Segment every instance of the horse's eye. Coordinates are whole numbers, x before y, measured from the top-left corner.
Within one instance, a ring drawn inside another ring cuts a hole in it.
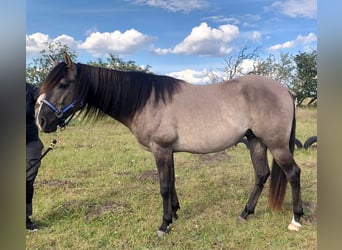
[[[64,89],[68,88],[69,84],[70,83],[60,83],[59,86],[60,89]]]

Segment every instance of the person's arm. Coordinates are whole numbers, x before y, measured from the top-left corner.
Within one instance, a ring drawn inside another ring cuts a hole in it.
[[[37,102],[38,96],[39,98],[39,93],[40,89],[36,86],[32,84],[28,84],[30,89],[30,91],[34,100],[34,102]]]

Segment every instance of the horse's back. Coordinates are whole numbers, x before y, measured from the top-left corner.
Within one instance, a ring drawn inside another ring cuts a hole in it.
[[[273,79],[267,77],[256,75],[247,75],[239,78],[227,81],[225,83],[228,87],[233,84],[240,85],[241,94],[245,95],[251,100],[249,101],[257,100],[261,97],[262,100],[269,101],[269,99],[274,102],[278,102],[273,98],[276,98],[281,101],[283,95],[286,99],[286,101],[292,101],[288,98],[289,96],[289,91],[286,86]]]

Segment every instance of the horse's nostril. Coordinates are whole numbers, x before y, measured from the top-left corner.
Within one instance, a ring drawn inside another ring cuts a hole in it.
[[[43,128],[45,124],[46,123],[44,118],[40,118],[39,121],[39,125]]]

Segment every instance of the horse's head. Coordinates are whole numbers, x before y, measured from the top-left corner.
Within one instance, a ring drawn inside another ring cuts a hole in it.
[[[82,107],[82,103],[79,97],[79,84],[77,78],[77,70],[76,66],[72,61],[69,55],[65,52],[64,57],[65,61],[58,64],[50,71],[41,87],[41,94],[38,100],[40,104],[39,110],[37,116],[37,124],[42,131],[47,133],[56,131],[58,125],[63,127],[67,124],[66,120],[71,117],[78,110]]]

